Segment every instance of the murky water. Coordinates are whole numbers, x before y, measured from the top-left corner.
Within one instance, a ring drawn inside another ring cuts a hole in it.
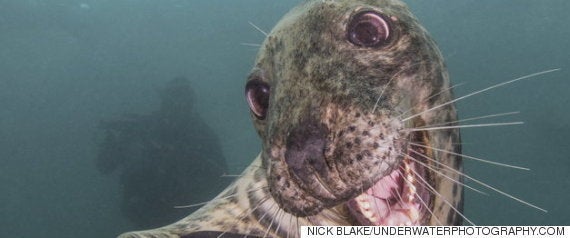
[[[259,151],[259,142],[249,120],[248,111],[243,95],[243,84],[256,54],[256,48],[241,43],[260,43],[264,36],[249,25],[250,21],[267,31],[298,1],[149,0],[92,1],[2,0],[0,4],[0,185],[0,237],[107,237],[135,228],[135,224],[124,216],[121,209],[122,188],[119,174],[104,175],[97,170],[96,161],[102,134],[99,124],[101,120],[118,117],[125,114],[148,114],[159,109],[160,99],[156,92],[174,77],[183,76],[189,79],[196,95],[194,109],[218,138],[228,167],[228,174],[238,174]],[[416,0],[408,3],[439,44],[445,55],[453,83],[465,83],[455,90],[458,96],[521,76],[553,68],[563,69],[557,72],[496,89],[458,103],[460,117],[465,118],[516,111],[521,113],[484,122],[525,121],[523,125],[516,126],[466,129],[462,131],[465,154],[500,162],[528,167],[532,171],[521,171],[467,161],[466,173],[549,211],[544,213],[488,190],[489,197],[466,191],[465,214],[477,225],[569,225],[570,209],[566,202],[570,199],[570,147],[565,139],[570,132],[570,113],[567,106],[570,101],[570,49],[567,43],[570,37],[569,18],[570,2],[563,0],[534,1],[530,0],[505,1],[483,0],[460,1],[442,0],[422,1]]]

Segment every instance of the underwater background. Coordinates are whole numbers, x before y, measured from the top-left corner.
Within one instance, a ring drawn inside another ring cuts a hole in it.
[[[143,138],[172,133],[159,124],[165,103],[164,93],[178,78],[187,81],[192,93],[192,118],[204,128],[212,142],[200,148],[225,159],[216,166],[215,180],[199,181],[200,175],[189,174],[189,184],[212,182],[208,186],[216,189],[181,202],[175,199],[164,202],[178,218],[190,212],[192,208],[176,209],[172,206],[199,203],[212,197],[233,178],[224,175],[239,174],[257,154],[260,148],[259,141],[250,121],[248,108],[243,97],[245,79],[253,63],[257,48],[248,44],[260,44],[265,36],[251,26],[249,21],[267,31],[300,0],[92,0],[0,0],[0,237],[112,237],[129,230],[145,228],[152,225],[134,220],[125,211],[136,208],[135,215],[152,214],[151,207],[145,207],[142,196],[162,193],[175,196],[179,188],[161,180],[153,187],[145,187],[145,180],[129,180],[132,167],[143,166],[134,159],[144,151],[135,145],[131,151],[110,154],[128,154],[131,161],[104,161],[105,142],[128,138],[129,133],[147,133]],[[521,114],[491,119],[482,122],[524,121],[524,125],[486,128],[468,128],[462,130],[465,154],[500,162],[528,167],[532,171],[520,171],[466,160],[466,173],[506,192],[548,210],[544,213],[489,190],[486,196],[466,190],[465,215],[477,225],[570,225],[570,141],[570,25],[570,0],[433,0],[427,1],[406,1],[438,43],[445,57],[453,83],[462,85],[455,89],[456,97],[521,76],[555,68],[563,70],[506,86],[460,101],[458,107],[460,118],[467,118],[516,111]],[[139,146],[152,142],[163,157],[172,137],[162,136],[158,142],[151,139],[134,143]],[[124,200],[128,186],[141,185],[130,200]],[[199,144],[203,138],[187,138],[189,144]],[[120,129],[104,125],[110,121],[123,125]],[[168,223],[162,219],[152,227]]]

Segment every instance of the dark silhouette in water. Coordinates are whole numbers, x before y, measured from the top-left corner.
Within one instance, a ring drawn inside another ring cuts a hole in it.
[[[193,110],[194,96],[188,80],[184,78],[174,78],[159,92],[161,101],[160,109],[147,115],[130,114],[115,120],[108,120],[101,123],[105,138],[100,145],[97,161],[98,168],[104,175],[119,170],[121,183],[123,187],[123,200],[121,206],[125,215],[141,229],[170,223],[190,213],[190,209],[176,209],[172,206],[197,203],[209,200],[227,185],[222,176],[226,170],[225,161],[217,138],[211,130]]]

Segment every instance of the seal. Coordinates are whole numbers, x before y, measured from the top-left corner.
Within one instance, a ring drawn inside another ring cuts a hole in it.
[[[247,80],[245,93],[255,127],[262,140],[262,151],[241,177],[218,196],[194,213],[178,222],[158,229],[122,234],[121,238],[150,237],[298,237],[300,225],[457,225],[462,224],[462,167],[459,129],[453,127],[445,130],[423,130],[432,125],[455,125],[457,118],[451,87],[441,54],[435,43],[403,2],[396,0],[314,0],[305,2],[288,13],[267,36],[260,50],[254,67]]]

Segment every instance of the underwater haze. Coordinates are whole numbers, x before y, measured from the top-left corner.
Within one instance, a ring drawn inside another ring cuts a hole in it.
[[[134,198],[125,201],[125,191],[143,183],[128,172],[137,162],[125,162],[114,171],[101,169],[115,166],[100,161],[108,138],[125,138],[103,126],[106,121],[126,121],[121,130],[140,122],[155,122],[165,106],[161,92],[176,79],[184,78],[191,86],[193,119],[200,121],[214,142],[206,144],[225,160],[212,166],[222,168],[212,181],[212,188],[232,181],[222,175],[239,174],[259,152],[260,142],[250,121],[249,110],[243,97],[245,81],[256,55],[256,47],[265,37],[248,22],[268,31],[290,9],[302,1],[298,0],[88,0],[0,0],[0,237],[111,237],[133,229],[150,228],[149,221],[136,221],[124,211],[135,208],[137,215],[154,214],[145,205],[143,196],[159,189],[168,195],[183,191],[175,187],[139,188]],[[463,153],[498,162],[528,167],[531,171],[523,171],[465,160],[466,173],[508,193],[547,210],[543,212],[487,189],[488,196],[466,190],[465,216],[478,225],[570,225],[570,144],[567,139],[570,132],[570,23],[570,0],[428,0],[406,1],[438,43],[445,57],[453,83],[462,85],[454,89],[457,97],[518,77],[550,69],[562,70],[495,89],[457,103],[461,119],[515,111],[520,113],[506,117],[487,119],[486,123],[524,121],[523,125],[483,128],[462,129]],[[188,201],[165,202],[175,216],[180,217],[192,211],[172,207],[202,202],[218,192],[210,191]],[[162,127],[135,126],[137,132],[161,133]],[[130,157],[147,156],[141,148],[135,146],[126,152]],[[167,136],[158,142],[161,149],[171,145]],[[156,221],[154,226],[165,225],[164,220]]]

